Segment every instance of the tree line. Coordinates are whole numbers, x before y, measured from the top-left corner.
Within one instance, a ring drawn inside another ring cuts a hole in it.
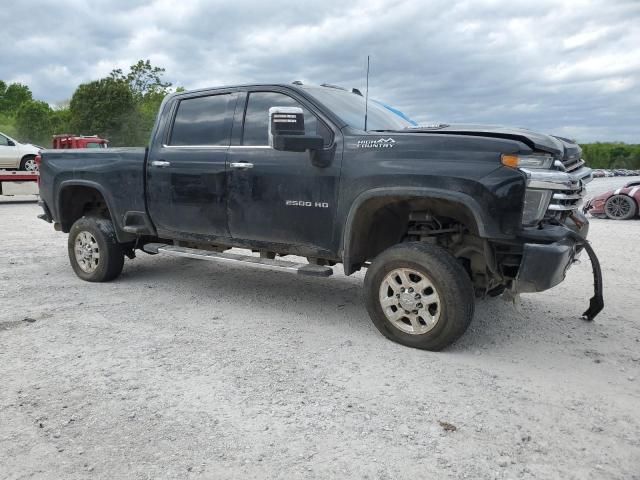
[[[51,145],[51,136],[58,133],[97,134],[110,140],[110,146],[141,146],[146,145],[160,105],[164,97],[173,90],[171,83],[162,80],[166,69],[151,65],[150,60],[140,60],[125,73],[120,69],[113,70],[107,77],[80,85],[73,94],[70,101],[54,109],[46,102],[34,99],[28,86],[18,83],[7,84],[0,79],[0,131],[24,141],[47,147]],[[617,143],[582,144],[583,156],[590,167],[597,168],[617,168],[640,169],[640,145]]]
[[[53,134],[67,133],[91,135],[96,134],[109,140],[111,146],[142,146],[146,144],[162,100],[169,93],[174,90],[171,83],[163,81],[164,68],[153,66],[149,60],[140,60],[125,73],[120,69],[113,70],[107,77],[80,85],[75,91],[69,101],[60,106],[52,108],[48,103],[34,98],[28,86],[18,83],[8,84],[0,79],[0,131],[23,141],[47,147],[51,146],[51,138]]]
[[[593,143],[591,144],[582,144],[583,152],[583,157],[589,166],[593,168],[610,169],[620,168],[625,169],[640,170],[640,145],[636,144],[614,143]]]

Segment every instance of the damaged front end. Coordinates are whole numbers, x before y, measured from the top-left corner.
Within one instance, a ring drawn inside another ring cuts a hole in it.
[[[591,261],[594,281],[594,294],[590,301],[589,307],[583,314],[584,320],[592,320],[604,308],[601,268],[597,257],[587,239],[589,223],[580,208],[586,191],[585,186],[592,178],[591,171],[580,157],[581,150],[578,148],[568,149],[563,159],[554,159],[551,168],[518,168],[526,176],[526,189],[523,213],[523,227],[518,237],[520,245],[516,247],[518,260],[511,270],[513,277],[510,290],[513,294],[544,291],[563,281],[569,268],[585,250]]]
[[[512,285],[512,293],[540,292],[549,289],[563,281],[570,266],[576,261],[583,250],[587,253],[592,266],[594,285],[594,294],[590,301],[589,307],[581,316],[586,320],[591,321],[604,308],[602,275],[599,261],[592,247],[586,238],[587,224],[578,230],[570,227],[566,224],[550,224],[536,231],[523,232],[521,238],[524,242],[522,256],[517,275]],[[571,222],[574,226],[584,218],[581,213],[571,217]]]

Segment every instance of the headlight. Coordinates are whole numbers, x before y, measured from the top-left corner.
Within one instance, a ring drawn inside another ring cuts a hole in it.
[[[541,154],[523,155],[503,154],[501,157],[501,161],[503,165],[514,168],[549,169],[553,164],[554,158],[550,155]]]
[[[552,192],[548,190],[527,189],[525,195],[522,217],[522,224],[526,226],[532,226],[538,223],[543,218],[551,200]]]

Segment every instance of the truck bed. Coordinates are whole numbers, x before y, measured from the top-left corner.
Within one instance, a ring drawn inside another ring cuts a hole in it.
[[[65,183],[73,183],[95,188],[101,192],[109,208],[119,236],[124,236],[123,228],[123,219],[126,211],[136,211],[145,212],[144,176],[145,172],[145,148],[125,148],[43,150],[41,154],[42,160],[40,168],[41,176],[40,195],[52,211],[53,218],[60,218],[56,196],[64,194]]]

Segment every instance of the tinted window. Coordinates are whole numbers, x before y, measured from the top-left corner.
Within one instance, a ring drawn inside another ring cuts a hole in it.
[[[227,113],[227,106],[231,96],[227,94],[186,99],[180,101],[175,118],[170,140],[170,145],[178,146],[185,145],[230,145],[230,119]]]
[[[252,92],[249,96],[245,117],[243,135],[243,145],[252,145],[263,146],[269,144],[268,139],[268,112],[270,108],[275,106],[294,107],[298,107],[303,108],[305,124],[305,133],[320,135],[325,139],[325,146],[331,143],[331,131],[309,111],[293,98],[281,93],[271,92]]]
[[[8,146],[8,138],[2,135],[0,135],[0,146]]]

